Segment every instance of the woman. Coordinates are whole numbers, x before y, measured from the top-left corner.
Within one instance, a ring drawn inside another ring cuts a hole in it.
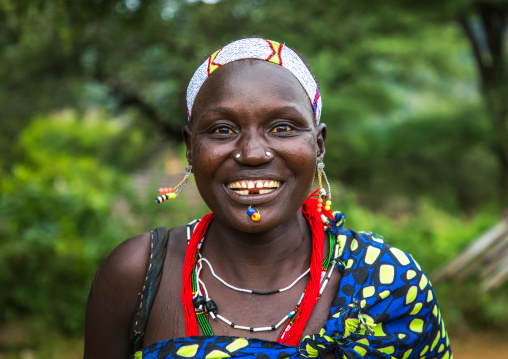
[[[300,58],[285,45],[262,39],[242,39],[229,44],[215,53],[196,71],[188,87],[187,100],[189,123],[183,131],[187,147],[187,157],[201,195],[213,213],[205,216],[200,222],[166,230],[162,228],[127,240],[115,249],[99,268],[91,290],[87,308],[84,358],[126,358],[136,352],[134,358],[210,358],[243,357],[276,358],[295,357],[396,358],[450,358],[451,354],[445,328],[429,282],[414,260],[403,252],[389,246],[377,235],[343,229],[344,215],[330,210],[330,188],[323,188],[326,126],[320,122],[321,100],[315,80]],[[320,190],[308,198],[317,170]],[[170,193],[159,197],[159,201],[178,195],[185,180]]]

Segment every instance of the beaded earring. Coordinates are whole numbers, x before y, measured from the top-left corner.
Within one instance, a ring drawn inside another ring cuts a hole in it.
[[[190,175],[192,171],[192,165],[189,164],[186,168],[186,172],[184,178],[173,188],[167,187],[169,188],[159,188],[157,193],[162,194],[156,198],[155,202],[157,203],[161,203],[169,199],[171,199],[175,198],[182,192],[188,181]]]
[[[324,202],[324,210],[326,211],[330,210],[331,206],[331,188],[325,172],[324,171],[325,164],[320,160],[317,164],[317,171],[319,187],[319,197],[317,201],[317,211],[322,213],[323,206]],[[323,187],[322,182],[323,177],[328,187],[328,194]]]
[[[251,218],[252,220],[256,222],[260,220],[261,217],[259,211],[254,208],[251,206],[249,206],[247,212],[247,213]]]

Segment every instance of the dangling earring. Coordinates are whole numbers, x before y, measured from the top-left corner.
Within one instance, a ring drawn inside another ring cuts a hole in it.
[[[182,181],[179,183],[173,188],[159,188],[158,192],[162,196],[158,196],[155,201],[157,203],[161,203],[166,200],[175,198],[182,192],[188,181],[190,175],[192,171],[192,165],[189,164],[186,168],[186,172],[184,177]]]
[[[320,160],[317,164],[317,171],[319,187],[319,196],[317,206],[317,211],[321,213],[323,206],[323,201],[325,204],[324,209],[326,211],[330,210],[331,204],[331,188],[325,172],[324,171],[325,164]],[[322,181],[323,177],[328,187],[328,194],[323,187]]]

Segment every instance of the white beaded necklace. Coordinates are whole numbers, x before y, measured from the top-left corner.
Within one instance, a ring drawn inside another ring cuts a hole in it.
[[[267,292],[261,292],[234,287],[215,274],[209,261],[202,257],[200,253],[198,252],[198,259],[195,268],[195,276],[198,284],[196,293],[192,300],[202,299],[196,309],[201,310],[206,310],[214,320],[218,319],[235,329],[245,330],[251,332],[272,331],[277,329],[286,321],[294,315],[304,296],[303,292],[296,305],[294,310],[285,315],[277,324],[269,326],[256,328],[238,325],[217,313],[217,308],[215,304],[208,295],[208,292],[204,283],[201,279],[201,271],[203,267],[203,262],[207,263],[210,268],[212,275],[224,285],[236,291],[260,295],[265,295],[279,293],[290,289],[310,271],[310,269],[305,272],[300,276],[288,287],[273,291]],[[333,250],[333,258],[330,262],[328,268],[328,272],[323,270],[321,276],[321,284],[319,294],[320,298],[329,281],[336,265],[338,261],[339,243],[337,240]],[[187,225],[187,240],[190,241],[191,235],[191,227],[200,220],[194,220]],[[198,251],[200,250],[204,237],[198,246]]]
[[[223,279],[216,274],[210,262],[199,254],[198,262],[201,267],[203,262],[208,265],[213,276],[220,282],[227,287],[236,291],[259,295],[266,295],[278,293],[286,291],[290,289],[304,277],[310,272],[310,268],[308,269],[302,274],[293,282],[288,286],[284,288],[275,290],[262,292],[248,289],[238,288],[228,283]]]

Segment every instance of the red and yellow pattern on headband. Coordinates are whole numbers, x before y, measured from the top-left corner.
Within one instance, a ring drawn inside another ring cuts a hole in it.
[[[284,45],[274,41],[268,40],[266,40],[272,50],[272,52],[268,58],[266,58],[266,61],[268,61],[278,65],[283,66],[283,64],[281,56],[281,52],[283,48]]]
[[[208,62],[207,73],[209,77],[215,70],[221,66],[223,65],[221,64],[215,63],[215,59],[222,49],[222,48],[212,54],[208,59]]]
[[[188,85],[186,100],[188,119],[191,120],[193,103],[202,85],[211,74],[220,67],[230,62],[245,59],[258,59],[274,63],[286,69],[292,73],[300,83],[308,95],[316,120],[319,124],[322,106],[320,93],[315,80],[310,71],[302,60],[295,52],[285,45],[275,41],[259,38],[247,38],[238,40],[228,44],[215,52],[197,69]]]

